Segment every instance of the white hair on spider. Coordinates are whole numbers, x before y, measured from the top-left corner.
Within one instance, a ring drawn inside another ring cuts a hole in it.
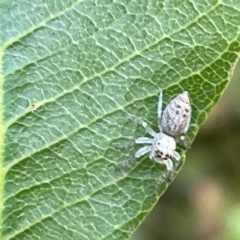
[[[148,153],[151,160],[158,163],[166,165],[168,171],[173,171],[173,164],[172,160],[173,158],[178,161],[180,160],[180,156],[176,149],[176,138],[180,137],[182,140],[184,137],[184,135],[188,130],[191,117],[191,107],[189,98],[187,90],[177,96],[169,102],[162,114],[162,91],[160,91],[157,111],[158,119],[158,124],[159,132],[157,133],[144,121],[138,118],[128,116],[129,118],[141,124],[146,130],[153,138],[144,137],[140,137],[134,140],[136,144],[146,144],[142,147],[135,153],[135,158],[128,162],[128,164],[132,164],[136,159]]]

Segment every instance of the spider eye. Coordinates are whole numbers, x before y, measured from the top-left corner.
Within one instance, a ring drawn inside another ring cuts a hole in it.
[[[157,150],[155,152],[155,156],[158,158],[162,158],[162,154],[163,154],[161,151]]]

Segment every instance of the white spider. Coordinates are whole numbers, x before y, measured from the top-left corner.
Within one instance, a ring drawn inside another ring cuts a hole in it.
[[[160,91],[157,111],[158,119],[158,125],[160,132],[156,133],[146,122],[138,118],[130,118],[139,123],[140,123],[153,138],[144,137],[140,137],[134,140],[136,144],[147,144],[142,147],[135,153],[135,157],[132,162],[128,162],[129,164],[149,152],[149,158],[155,162],[166,165],[168,171],[173,171],[173,166],[172,157],[178,161],[180,160],[180,156],[176,149],[176,143],[175,138],[185,134],[189,127],[191,116],[191,108],[187,90],[185,91],[170,101],[170,102],[162,113],[162,91]]]

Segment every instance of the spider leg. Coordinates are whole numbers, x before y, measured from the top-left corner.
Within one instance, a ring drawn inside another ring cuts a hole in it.
[[[181,137],[180,135],[180,140],[183,141],[186,139],[186,136],[182,135]]]
[[[190,144],[189,144],[185,135],[180,136],[177,140],[185,149],[187,149],[191,148]]]
[[[154,140],[147,137],[140,137],[136,139],[135,138],[135,143],[138,144],[152,144],[153,141]]]
[[[160,187],[165,180],[170,179],[173,177],[174,170],[173,169],[173,165],[171,162],[172,166],[172,169],[167,171],[167,172],[160,175],[157,179],[155,185],[155,192],[154,190],[155,195],[157,195]],[[169,167],[168,165],[167,168]]]
[[[154,191],[157,196],[160,185],[161,186],[164,181],[169,180],[173,180],[174,176],[176,175],[176,171],[179,167],[181,162],[180,160],[181,158],[179,154],[175,151],[173,155],[173,156],[177,161],[173,166],[173,163],[171,163],[170,162],[169,167],[173,167],[170,169],[167,165],[168,171],[160,175],[157,180],[155,186],[155,191]],[[172,162],[170,158],[169,160]],[[165,161],[164,162],[166,165]]]
[[[118,149],[127,148],[131,147],[135,145],[135,140],[133,139],[129,141],[124,143],[118,144],[115,145],[115,148]]]
[[[157,180],[155,186],[155,195],[159,194],[158,193],[159,188],[163,182],[167,179],[172,179],[174,175],[176,168],[177,170],[178,165],[177,163],[177,166],[174,166],[172,161],[169,157],[168,159],[163,161],[163,164],[165,164],[167,168],[167,172],[160,175]],[[175,157],[179,157],[179,159],[176,160],[179,160],[180,158],[180,156],[177,152],[176,153]]]
[[[168,171],[172,171],[173,169],[173,163],[171,159],[169,157],[166,161],[165,159],[163,163],[166,165]]]
[[[167,160],[163,160],[159,161],[159,159],[153,157],[152,159],[154,162],[166,165],[167,169],[167,171],[172,171],[174,167],[173,164],[172,160],[169,158]]]
[[[128,142],[119,144],[115,146],[117,149],[128,148],[134,146],[136,144],[152,144],[153,140],[153,139],[146,137],[140,137],[138,138],[134,140],[134,139]]]
[[[173,158],[175,158],[178,162],[181,158],[181,157],[179,153],[175,151],[173,153]]]
[[[145,147],[141,147],[135,154],[135,158],[139,158],[147,153],[151,151],[152,146],[143,146]]]
[[[127,160],[126,160],[119,164],[118,165],[115,169],[115,171],[118,171],[125,168],[128,168],[136,162],[136,159],[133,155],[133,157]]]
[[[160,131],[162,132],[161,126],[161,122],[162,108],[162,90],[160,90],[159,97],[158,106],[157,110],[158,120],[158,126]]]
[[[139,118],[130,116],[127,116],[127,118],[137,123],[142,125],[145,129],[151,136],[155,137],[157,133],[147,124],[148,123]]]
[[[135,156],[121,163],[117,166],[115,170],[117,171],[123,168],[127,168],[134,164],[136,162],[137,158],[139,158],[147,153],[151,151],[151,146],[143,146],[145,147],[141,147],[135,154]]]

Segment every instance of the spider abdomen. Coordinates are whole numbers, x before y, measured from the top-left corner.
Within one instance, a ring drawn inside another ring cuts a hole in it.
[[[187,93],[186,91],[181,94],[180,94],[176,97],[168,104],[163,112],[162,117],[162,132],[170,136],[174,137],[185,133],[188,129],[190,121],[191,115],[191,108],[190,101],[188,95],[188,91]]]

